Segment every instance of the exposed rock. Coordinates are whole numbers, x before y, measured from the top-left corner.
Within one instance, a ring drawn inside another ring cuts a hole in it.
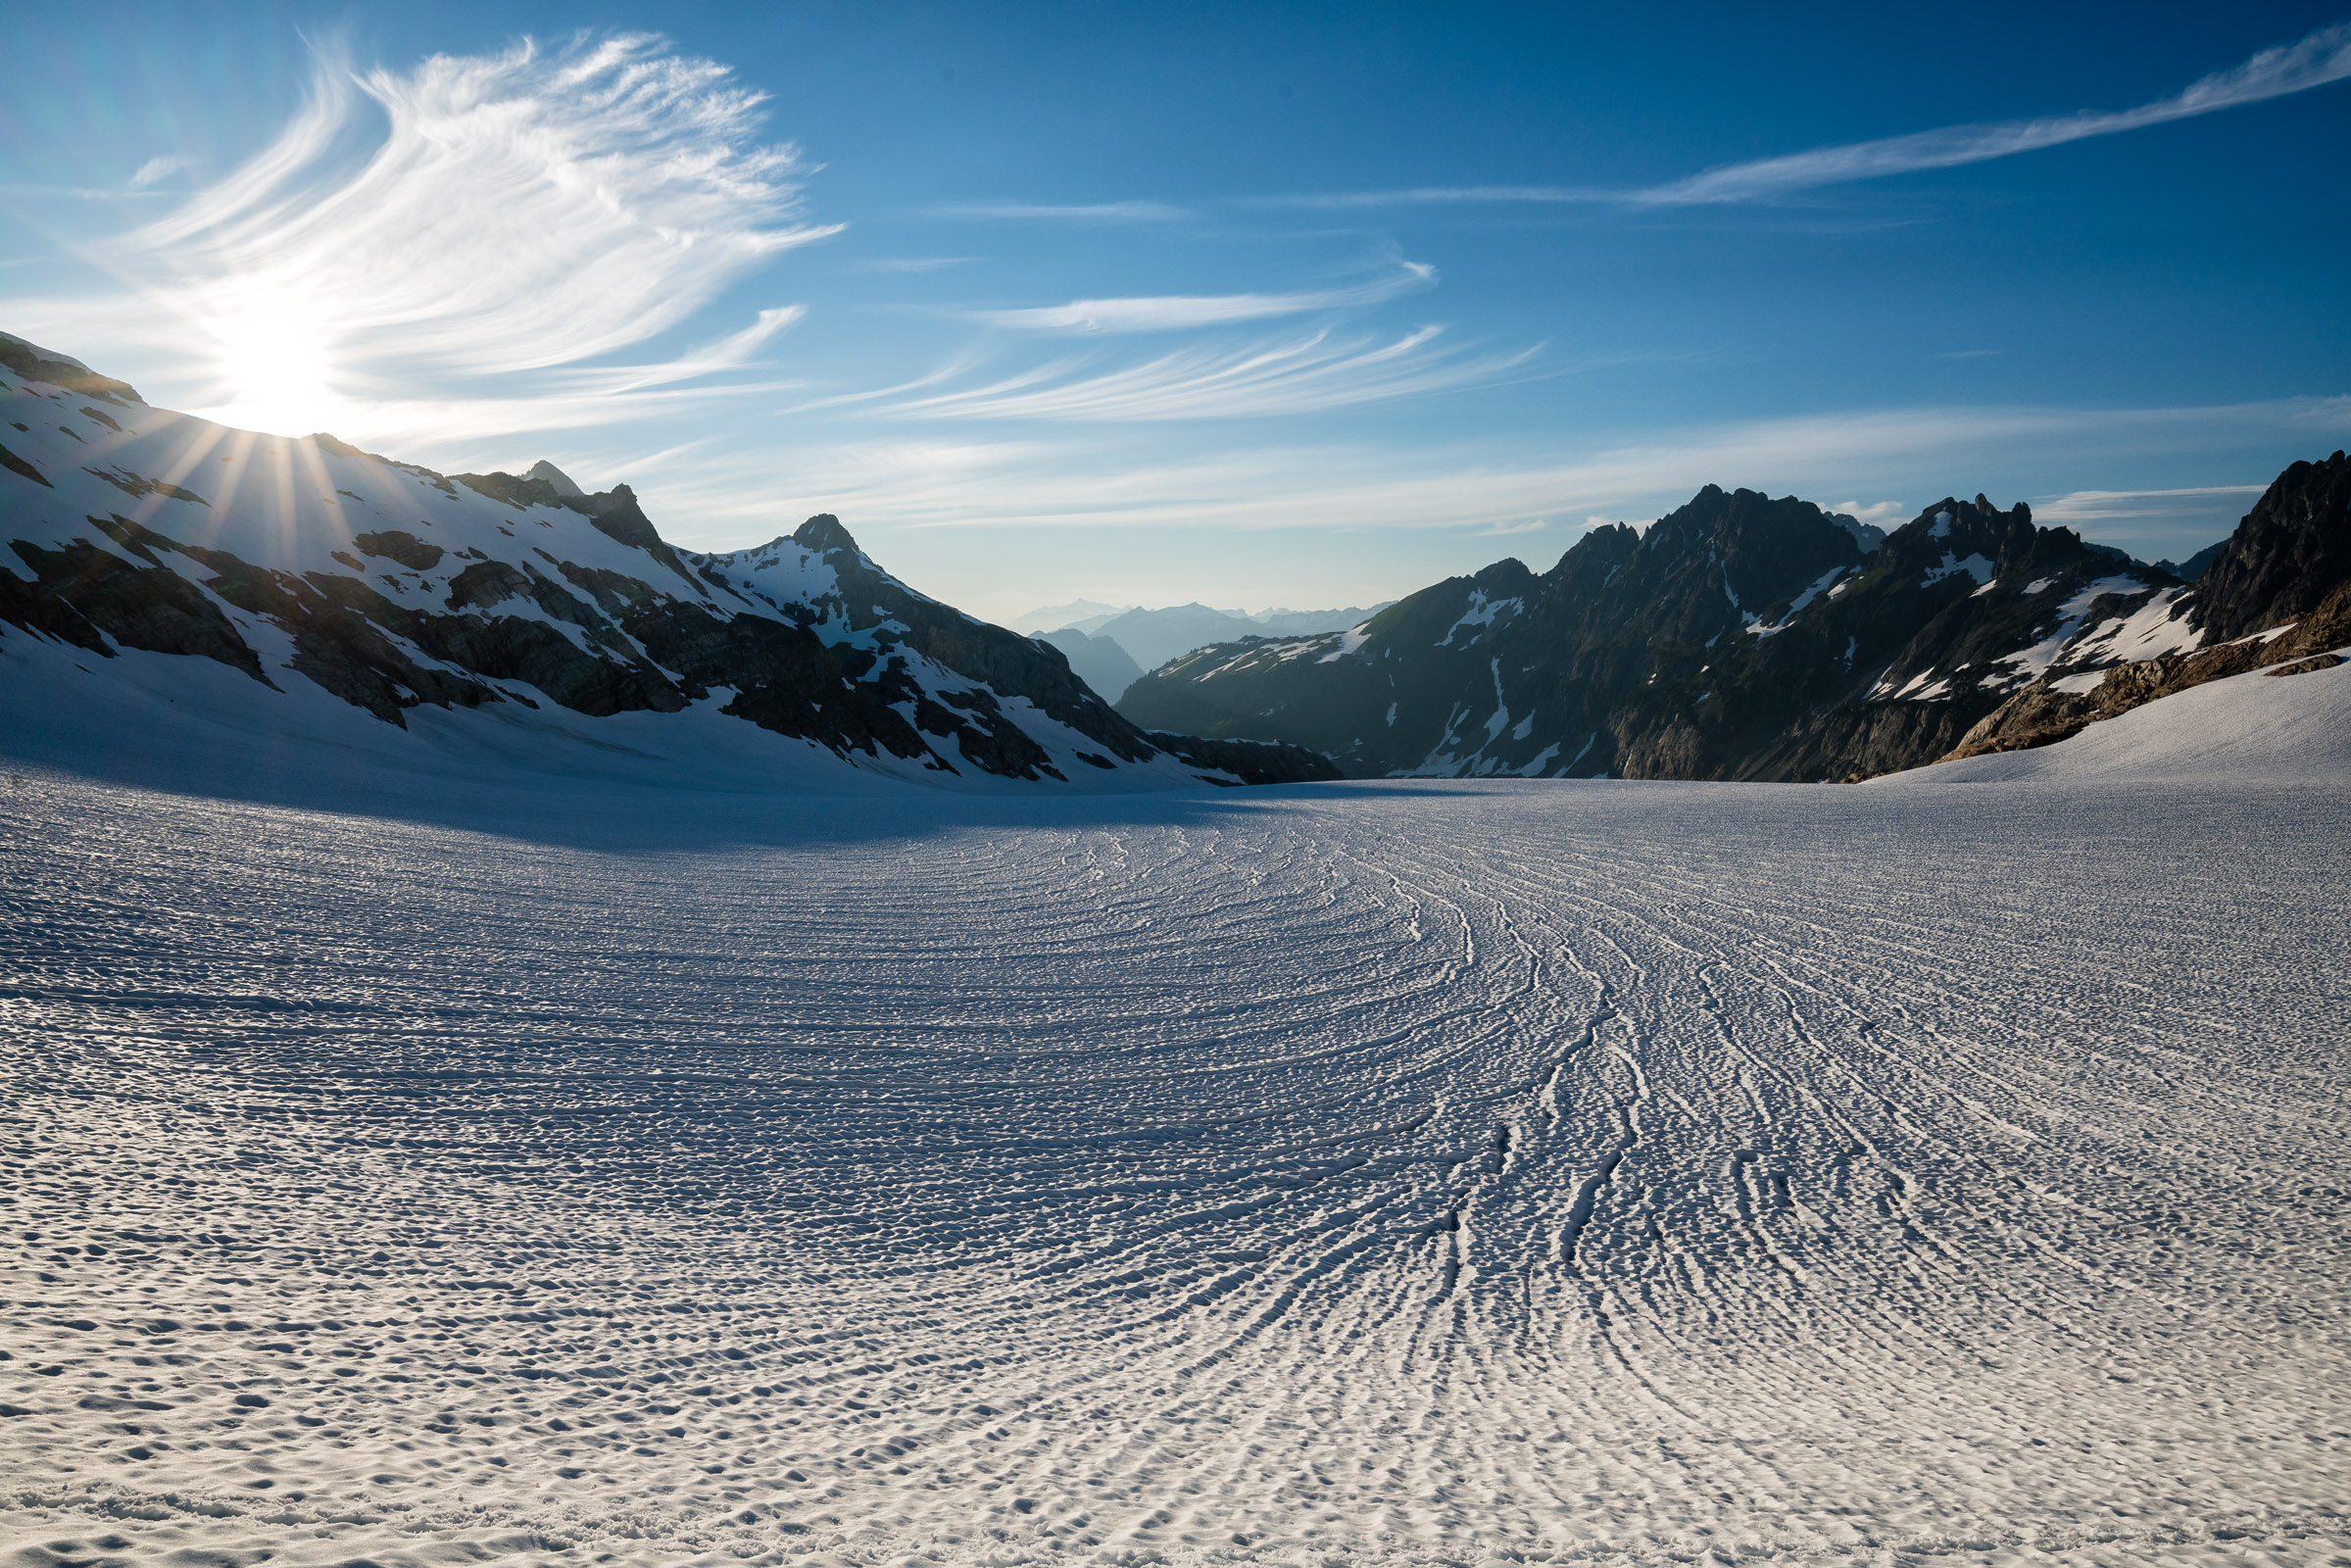
[[[2320,464],[2294,463],[2277,479],[2234,531],[2183,600],[2189,621],[2212,643],[2229,641],[2292,621],[2314,610],[2335,585],[2351,577],[2351,461],[2339,450]]]
[[[1331,759],[1318,751],[1292,745],[1242,740],[1210,740],[1154,730],[1149,738],[1166,752],[1195,766],[1230,773],[1250,784],[1321,782],[1345,776]],[[1203,781],[1222,785],[1226,780],[1202,774]]]
[[[1973,726],[1940,760],[2036,747],[2062,741],[2090,724],[2198,684],[2263,668],[2283,674],[2327,666],[2329,650],[2351,645],[2351,461],[2340,450],[2320,464],[2296,462],[2280,474],[2231,535],[2210,552],[2210,562],[2176,611],[2202,633],[2203,646],[2120,665],[2085,690],[2082,679],[2046,676]]]
[[[97,374],[79,361],[39,348],[11,334],[0,332],[0,366],[24,380],[43,382],[68,391],[128,407],[145,408],[144,400],[127,383]]]

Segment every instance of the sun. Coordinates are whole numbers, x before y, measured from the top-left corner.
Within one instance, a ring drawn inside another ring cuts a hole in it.
[[[219,372],[228,391],[226,410],[233,422],[274,434],[299,435],[318,428],[333,399],[329,384],[329,338],[319,312],[297,291],[248,288],[220,317],[214,330],[219,340]]]

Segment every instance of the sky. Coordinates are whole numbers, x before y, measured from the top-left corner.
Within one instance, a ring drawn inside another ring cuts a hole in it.
[[[1308,608],[1374,603],[1512,555],[1543,570],[1594,522],[1651,520],[1709,483],[1796,495],[1884,523],[1978,491],[2154,560],[2222,538],[2282,466],[2351,443],[2351,10],[2324,6],[1810,8],[1308,5],[536,4],[67,3],[11,16],[12,90],[0,104],[0,326],[134,382],[151,402],[283,435],[318,430],[451,473],[555,462],[591,490],[627,481],[666,538],[699,550],[748,547],[832,511],[879,562],[923,591],[998,619],[1060,601]]]

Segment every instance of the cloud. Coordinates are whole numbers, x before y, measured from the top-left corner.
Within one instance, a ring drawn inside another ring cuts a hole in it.
[[[2079,490],[2033,503],[2035,519],[2045,524],[2061,523],[2071,525],[2083,522],[2169,516],[2181,512],[2183,503],[2191,503],[2257,497],[2269,487],[2265,484],[2240,484],[2155,490]]]
[[[321,58],[303,108],[269,148],[125,240],[88,250],[132,290],[52,305],[75,343],[187,346],[200,413],[295,416],[300,409],[256,409],[270,397],[318,406],[315,428],[338,411],[447,392],[465,396],[479,379],[578,365],[669,331],[776,254],[836,231],[796,221],[805,169],[795,149],[759,143],[760,96],[733,84],[724,66],[676,54],[657,35],[579,36],[552,50],[527,40],[498,55],[430,58],[409,72],[366,71]],[[619,384],[643,386],[710,373],[789,324],[790,308],[667,368],[637,367]],[[497,398],[474,408],[496,418]]]
[[[185,168],[184,160],[175,156],[156,156],[145,163],[130,176],[129,185],[134,189],[141,189],[154,184]]]
[[[1425,327],[1391,341],[1335,337],[1328,330],[1287,339],[1178,350],[1131,367],[1094,372],[1085,360],[1062,360],[979,386],[888,403],[885,412],[931,418],[1040,419],[1116,422],[1247,417],[1312,412],[1490,382],[1525,366],[1540,350],[1479,356],[1452,352],[1440,342],[1440,328]]]
[[[1135,333],[1213,326],[1375,304],[1435,284],[1437,269],[1426,264],[1402,262],[1394,275],[1350,288],[1284,293],[1109,298],[1075,301],[1059,306],[974,313],[976,318],[992,325],[1026,331],[1100,333]]]
[[[2128,110],[1949,127],[1732,165],[1633,194],[1632,199],[1647,206],[1756,201],[1824,185],[1976,163],[2098,136],[2114,134],[2296,93],[2351,76],[2351,24],[2336,24],[2289,45],[2263,50],[2238,67],[2208,75],[2178,94]]]
[[[942,203],[926,210],[933,217],[989,220],[1034,220],[1099,222],[1152,222],[1180,220],[1194,216],[1189,210],[1164,202],[1149,200],[1130,200],[1105,203],[1065,205],[1003,202]]]
[[[1239,450],[1172,451],[1162,438],[1127,439],[1110,427],[1083,438],[847,443],[800,454],[789,466],[799,496],[779,497],[772,454],[744,459],[739,481],[723,464],[700,466],[690,479],[693,513],[708,519],[826,510],[880,525],[917,528],[1506,529],[1543,519],[1620,518],[1641,523],[1680,504],[1708,481],[1804,495],[1866,493],[1891,481],[1974,492],[1983,478],[1933,480],[1935,473],[1981,475],[1990,454],[2002,465],[2131,460],[2278,438],[2340,444],[2351,431],[2351,397],[2199,407],[2088,410],[1988,407],[1849,412],[1695,427],[1530,465],[1506,448],[1476,446],[1271,445]],[[1904,508],[1845,502],[1838,508],[1869,520],[1908,520]]]
[[[694,379],[743,366],[772,337],[806,317],[806,306],[794,305],[758,311],[755,324],[662,364],[599,373],[598,379],[610,377],[614,392]]]
[[[2131,109],[1952,126],[1724,166],[1685,178],[1638,189],[1538,184],[1439,186],[1268,198],[1256,204],[1311,209],[1487,203],[1612,204],[1653,208],[1760,202],[1817,187],[1978,163],[2088,138],[2116,134],[2289,95],[2351,77],[2351,22],[2321,28],[2292,44],[2264,49],[2237,67],[2205,76],[2178,94]]]
[[[1866,504],[1856,500],[1827,505],[1823,510],[1851,516],[1861,523],[1890,530],[1910,520],[1915,514],[1903,503],[1887,501]]]

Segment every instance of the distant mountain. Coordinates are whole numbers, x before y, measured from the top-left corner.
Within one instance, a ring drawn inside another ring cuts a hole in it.
[[[2185,582],[2194,582],[2220,554],[2229,541],[2223,540],[2212,543],[2180,562],[2162,560],[2154,564],[2157,568],[2168,572]]]
[[[1041,634],[1035,639],[1059,649],[1068,660],[1071,670],[1098,694],[1114,704],[1121,693],[1143,673],[1137,663],[1115,640],[1105,635],[1091,636],[1072,627]]]
[[[1006,622],[1010,628],[1028,635],[1073,627],[1090,633],[1105,622],[1137,607],[1108,605],[1081,598],[1066,604],[1033,610]]]
[[[1219,611],[1197,602],[1163,609],[1137,609],[1123,613],[1089,632],[1113,638],[1146,671],[1200,647],[1261,634],[1261,629],[1239,612]]]
[[[1592,530],[1541,575],[1512,559],[1414,594],[1347,633],[1227,643],[1196,652],[1130,686],[1119,708],[1139,723],[1218,736],[1286,740],[1331,753],[1353,775],[1542,775],[1807,779],[1865,776],[1934,760],[2029,686],[2090,682],[2116,664],[2187,652],[2275,618],[2282,605],[2324,597],[2335,558],[2312,539],[2216,559],[2190,599],[2180,577],[2032,520],[2028,510],[1946,498],[1886,537],[1805,502],[1710,487],[1642,533],[1621,524]]]
[[[1350,628],[1384,607],[1298,611],[1283,608],[1260,612],[1221,611],[1199,603],[1159,610],[1110,607],[1080,599],[1067,605],[1033,611],[1015,619],[1014,625],[1036,636],[1047,631],[1075,630],[1091,637],[1111,636],[1143,669],[1210,643],[1254,635],[1291,636]]]
[[[1296,636],[1351,629],[1394,602],[1384,601],[1368,609],[1359,607],[1323,611],[1279,609],[1248,613],[1246,617],[1261,634],[1273,636]]]
[[[1328,761],[1312,754],[1146,735],[1074,675],[1063,654],[909,590],[869,559],[833,515],[818,515],[759,549],[703,556],[663,542],[627,485],[588,496],[557,468],[446,476],[317,435],[295,441],[241,432],[147,406],[132,388],[26,342],[0,334],[0,399],[9,428],[0,466],[0,656],[25,636],[110,661],[126,650],[214,662],[250,677],[236,692],[240,719],[263,715],[304,682],[399,728],[418,711],[566,710],[575,721],[708,709],[853,765],[916,780],[973,779],[1093,788],[1330,777]],[[0,664],[12,680],[50,666],[19,658]]]

